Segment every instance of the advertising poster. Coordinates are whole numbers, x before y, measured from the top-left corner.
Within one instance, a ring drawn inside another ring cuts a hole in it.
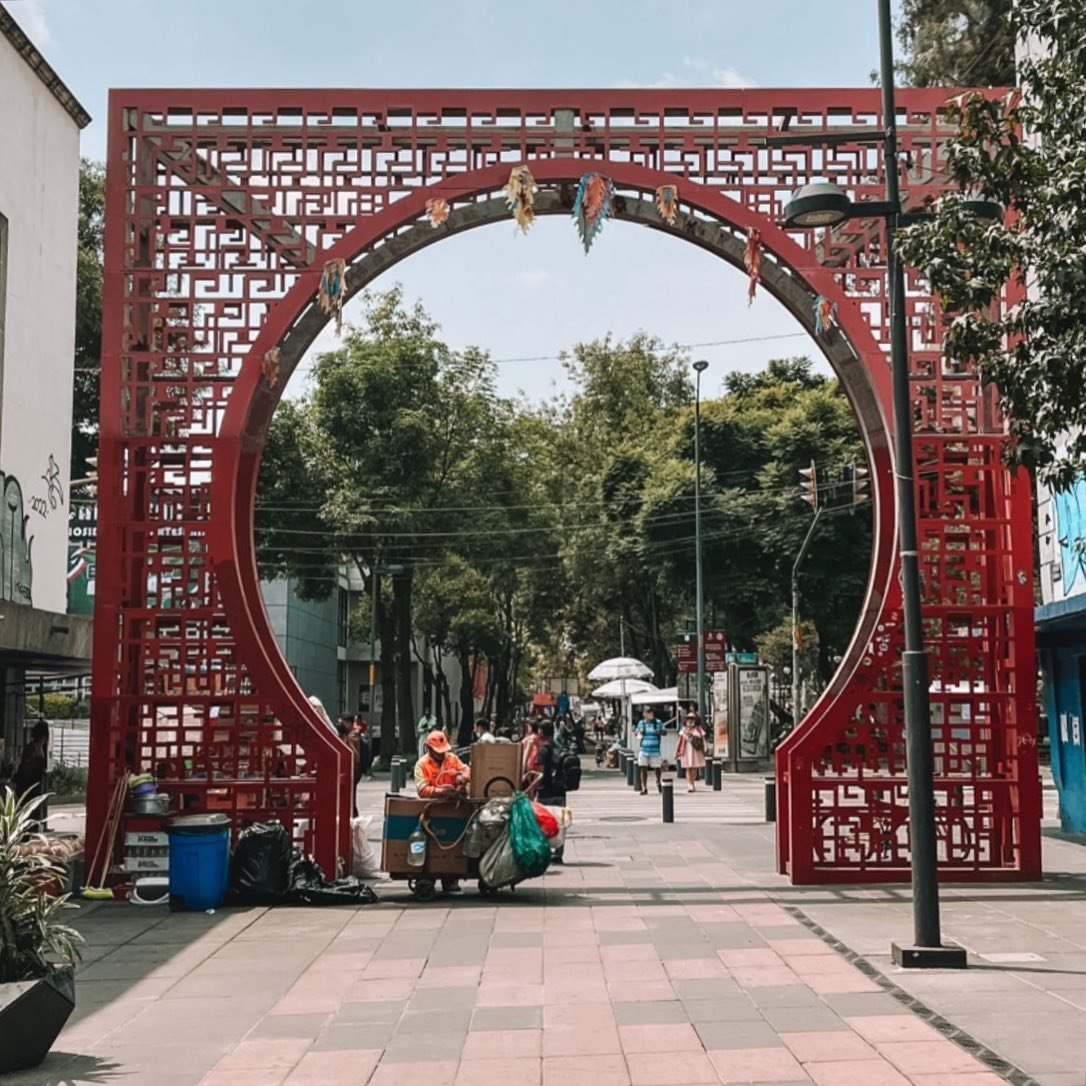
[[[756,760],[767,758],[769,753],[768,733],[769,707],[768,673],[765,668],[740,668],[737,675],[738,739],[738,757],[742,760]]]
[[[67,613],[79,615],[92,615],[94,610],[95,583],[96,505],[92,502],[72,502],[69,507],[68,524]]]

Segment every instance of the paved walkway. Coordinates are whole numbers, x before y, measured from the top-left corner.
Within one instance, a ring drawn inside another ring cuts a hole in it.
[[[773,872],[772,827],[762,823],[761,779],[727,780],[725,793],[677,794],[675,825],[661,825],[658,796],[635,797],[613,774],[586,774],[583,790],[570,798],[577,816],[562,866],[492,903],[469,891],[462,898],[415,904],[401,884],[382,884],[380,904],[356,909],[221,910],[212,916],[108,904],[85,908],[78,921],[90,944],[78,986],[79,1008],[46,1064],[36,1071],[4,1078],[4,1086],[71,1083],[155,1083],[164,1086],[314,1084],[464,1086],[689,1086],[706,1083],[806,1083],[875,1086],[990,1086],[1007,1081],[954,1041],[937,1011],[1007,1059],[1031,1029],[1033,1046],[1014,1061],[1046,1086],[1082,1084],[1086,1055],[1086,949],[1078,945],[1086,853],[1074,844],[1050,841],[1049,862],[1065,871],[1041,886],[951,890],[945,895],[946,932],[987,957],[963,973],[892,973],[887,945],[910,932],[907,891],[794,888]],[[854,961],[820,936],[815,923],[867,958]],[[1037,954],[1043,962],[992,959],[996,953]],[[381,785],[366,785],[365,806],[379,807]],[[915,993],[927,1005],[916,1013],[895,984]]]

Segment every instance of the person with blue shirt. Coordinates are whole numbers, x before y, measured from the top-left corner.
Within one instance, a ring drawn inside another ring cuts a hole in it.
[[[654,768],[658,793],[662,790],[661,776],[662,770],[661,745],[662,725],[655,717],[654,709],[650,706],[644,706],[642,718],[636,726],[636,733],[639,738],[638,761],[641,795],[647,795],[648,768]]]

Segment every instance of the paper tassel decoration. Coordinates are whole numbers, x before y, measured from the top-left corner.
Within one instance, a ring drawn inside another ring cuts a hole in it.
[[[325,314],[334,316],[337,335],[341,333],[342,325],[342,312],[345,290],[346,261],[341,259],[326,262],[323,268],[318,297],[318,305]]]
[[[748,236],[744,252],[744,265],[748,275],[748,307],[753,302],[760,279],[760,266],[762,258],[762,246],[760,232],[752,228]]]
[[[595,238],[601,229],[604,222],[611,216],[612,210],[614,187],[612,181],[596,173],[587,173],[581,177],[573,209],[573,214],[584,249],[587,254]]]
[[[508,183],[505,188],[506,202],[512,211],[515,221],[523,233],[527,233],[534,220],[534,194],[536,190],[534,179],[528,167],[520,164],[512,169]]]
[[[267,384],[274,389],[278,385],[280,373],[280,349],[276,347],[266,352],[262,363],[262,373]]]
[[[438,197],[427,200],[425,208],[431,226],[436,229],[448,220],[450,212],[449,203],[443,198]]]
[[[815,300],[813,309],[816,335],[824,335],[828,333],[835,321],[837,307],[836,303],[831,303],[826,297],[819,295]]]
[[[655,204],[662,220],[669,226],[674,226],[676,222],[678,209],[678,198],[676,186],[671,185],[662,185],[655,190]]]

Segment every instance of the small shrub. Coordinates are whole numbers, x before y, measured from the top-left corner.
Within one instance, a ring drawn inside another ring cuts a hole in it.
[[[55,764],[49,773],[48,778],[49,790],[57,796],[68,797],[84,796],[86,794],[88,774],[86,768],[59,764]]]
[[[57,693],[48,693],[43,695],[40,703],[46,719],[60,720],[65,719],[71,719],[75,699],[68,695]],[[38,708],[37,699],[30,698],[28,702],[28,709],[36,712]]]

